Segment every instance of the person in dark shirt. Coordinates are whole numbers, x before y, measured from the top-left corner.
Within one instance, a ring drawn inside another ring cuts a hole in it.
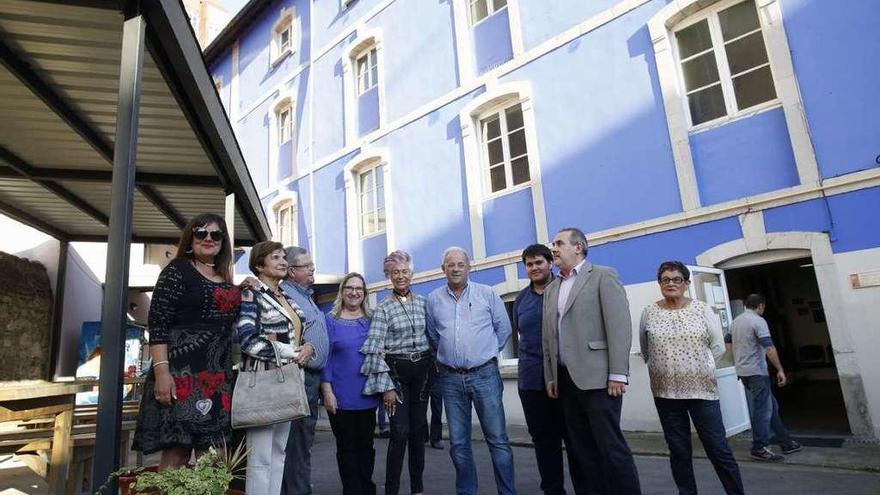
[[[522,257],[530,284],[519,293],[514,303],[513,315],[519,334],[518,361],[518,390],[530,435],[535,448],[535,455],[541,479],[540,489],[546,494],[564,494],[564,473],[562,453],[562,444],[566,439],[564,418],[560,400],[548,397],[544,387],[542,337],[542,309],[544,288],[553,279],[551,251],[546,245],[534,244],[523,250]],[[577,494],[582,492],[577,488],[582,486],[577,472],[569,471]],[[570,465],[578,465],[571,459],[572,449],[567,449]]]

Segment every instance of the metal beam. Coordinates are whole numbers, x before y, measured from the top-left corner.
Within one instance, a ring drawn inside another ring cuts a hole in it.
[[[28,88],[32,93],[38,97],[76,132],[103,158],[109,163],[113,162],[113,146],[75,111],[55,90],[52,86],[38,75],[27,61],[23,59],[0,38],[0,62]]]
[[[139,107],[145,49],[144,45],[146,22],[139,12],[126,12],[123,28],[115,141],[111,204],[112,215],[108,238],[106,276],[102,313],[101,336],[102,356],[100,370],[99,397],[96,421],[97,425],[92,480],[97,486],[109,480],[108,492],[115,493],[117,489],[115,479],[110,479],[110,474],[118,469],[122,389],[122,364],[124,360],[124,332],[128,307],[127,287],[132,230],[133,192],[135,180]],[[129,6],[137,7],[139,3],[132,2]]]
[[[0,158],[22,177],[26,178],[52,192],[105,226],[109,225],[109,220],[107,215],[65,187],[58,183],[51,180],[35,179],[31,174],[35,167],[14,153],[0,145]]]
[[[166,174],[168,173],[151,173],[137,172],[136,179],[136,185],[163,186],[178,186],[216,188],[221,187],[221,181],[215,176]],[[112,171],[56,168],[46,168],[34,166],[29,172],[28,176],[36,179],[59,180],[64,180],[80,182],[108,183],[112,182]],[[22,175],[9,167],[0,167],[0,178],[17,177]]]
[[[54,300],[52,333],[50,337],[50,365],[49,376],[54,378],[60,370],[58,368],[58,360],[63,322],[63,312],[65,297],[69,244],[66,240],[59,241],[59,251],[58,266],[56,278]]]
[[[63,241],[69,239],[70,235],[54,226],[50,223],[36,217],[31,214],[3,201],[0,201],[0,210],[7,216],[19,222],[27,225],[43,232],[55,238]]]
[[[154,205],[173,223],[181,230],[187,223],[186,219],[154,188],[148,185],[138,185],[137,187],[140,193]]]

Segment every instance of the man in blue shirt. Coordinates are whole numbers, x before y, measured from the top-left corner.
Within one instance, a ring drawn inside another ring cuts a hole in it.
[[[557,398],[550,398],[545,391],[543,367],[542,328],[544,288],[552,281],[552,253],[547,246],[540,244],[527,246],[521,255],[530,284],[519,293],[514,301],[513,318],[519,333],[518,360],[518,390],[528,428],[534,447],[537,464],[541,480],[540,488],[547,495],[565,494],[562,443],[566,443],[570,467],[579,465],[572,458],[574,451],[568,445],[561,401]],[[583,492],[586,487],[582,486],[579,470],[569,470],[576,494]]]
[[[314,439],[319,407],[318,400],[321,368],[326,364],[329,346],[325,317],[312,298],[314,280],[315,266],[310,255],[304,248],[293,246],[285,249],[288,266],[288,276],[281,284],[281,288],[287,298],[295,302],[305,314],[302,351],[306,362],[304,370],[306,394],[310,405],[311,415],[292,422],[287,444],[281,495],[306,495],[312,493],[310,480],[311,456],[310,452]]]
[[[445,250],[441,267],[447,279],[447,285],[434,290],[427,296],[427,333],[432,346],[437,350],[437,383],[443,396],[450,436],[450,454],[456,470],[456,492],[460,495],[475,495],[478,491],[476,468],[471,447],[472,407],[476,409],[484,436],[490,450],[498,493],[508,495],[515,494],[513,455],[507,434],[502,396],[503,386],[497,363],[497,354],[511,336],[511,326],[503,303],[491,287],[469,281],[470,259],[462,248],[453,247]]]

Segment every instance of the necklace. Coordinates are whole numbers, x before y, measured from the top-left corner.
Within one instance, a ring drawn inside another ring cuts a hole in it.
[[[199,263],[208,267],[214,268],[215,267],[215,263],[206,263],[196,258],[193,260],[197,263]]]
[[[411,293],[411,291],[409,291],[405,294],[398,293],[395,289],[394,293],[399,302],[405,303],[408,299],[408,297]]]

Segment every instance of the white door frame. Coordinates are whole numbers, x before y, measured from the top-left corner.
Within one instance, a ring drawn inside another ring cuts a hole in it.
[[[783,232],[779,233],[754,233],[746,239],[740,239],[721,244],[702,253],[696,257],[697,264],[704,266],[749,266],[764,263],[768,251],[783,250],[802,250],[811,256],[832,345],[842,393],[852,434],[857,438],[873,440],[876,436],[860,368],[856,356],[843,303],[844,298],[839,281],[840,277],[828,236],[824,233],[806,232]]]

